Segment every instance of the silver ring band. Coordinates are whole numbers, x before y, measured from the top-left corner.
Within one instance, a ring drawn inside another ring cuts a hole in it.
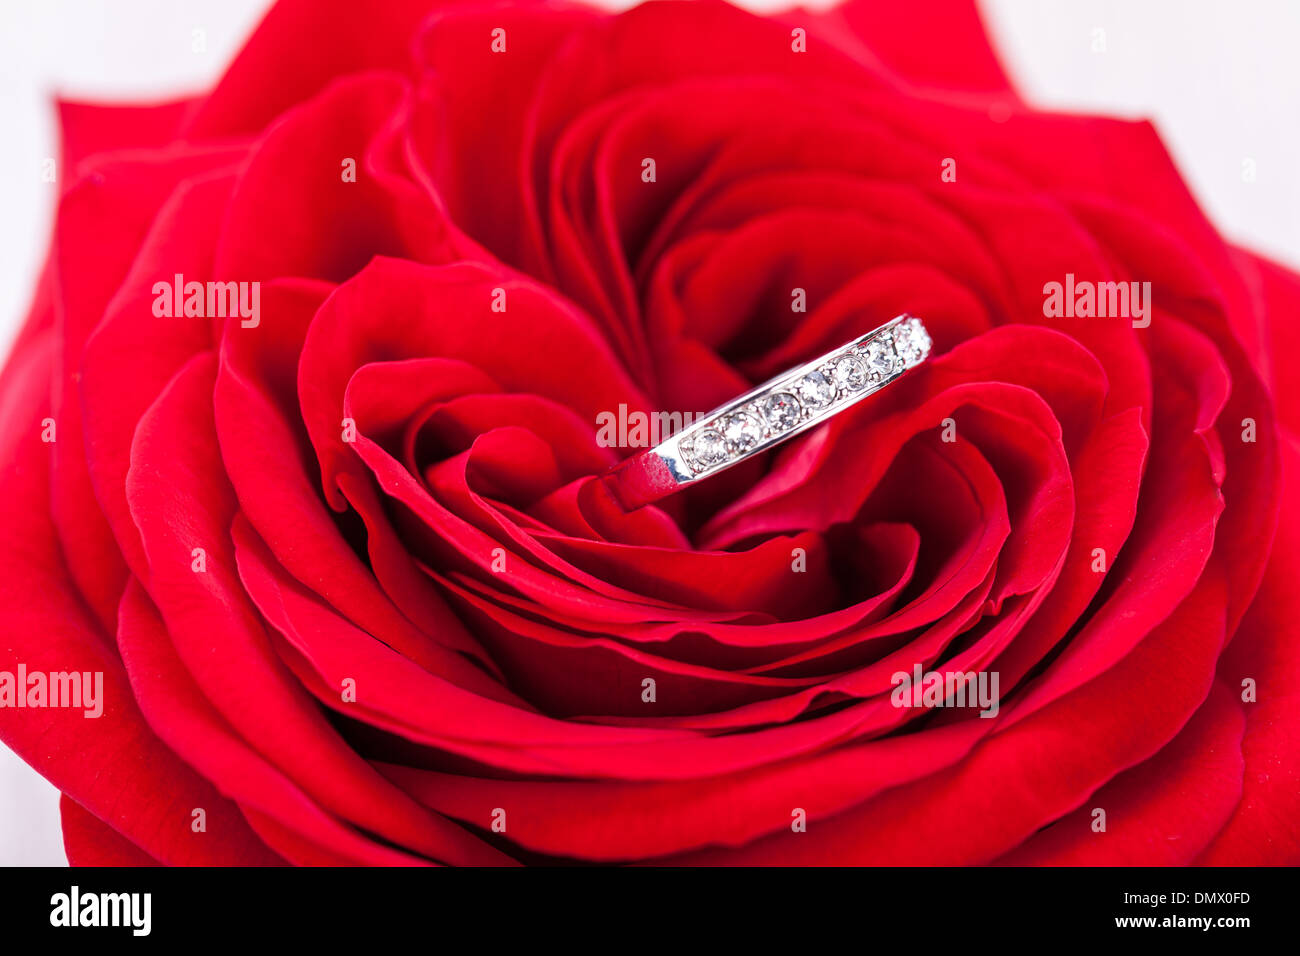
[[[625,510],[636,509],[737,464],[811,428],[878,391],[927,359],[932,345],[930,337],[920,319],[904,314],[843,346],[777,376],[707,414],[658,445],[629,458],[607,472],[601,479]]]

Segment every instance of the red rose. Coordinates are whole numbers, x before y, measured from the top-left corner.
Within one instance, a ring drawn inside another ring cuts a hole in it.
[[[1181,863],[1297,862],[1297,613],[1297,370],[1291,366],[1298,277],[1225,242],[1201,214],[1149,125],[1030,111],[1011,91],[966,3],[870,4],[763,19],[718,3],[651,3],[617,17],[571,5],[385,4],[358,22],[350,5],[294,0],[278,5],[210,95],[148,109],[62,104],[64,189],[49,264],[0,386],[5,461],[0,546],[4,670],[103,672],[103,716],[65,708],[0,708],[2,739],[62,789],[66,843],[72,862],[496,864],[515,861]],[[702,411],[905,310],[924,317],[937,345],[928,365],[818,430],[661,504],[624,515],[595,478],[627,453],[595,441],[602,412]],[[897,674],[996,674],[997,700],[987,710],[907,706]],[[1047,300],[1063,283],[1135,283],[1130,317],[1090,317]]]

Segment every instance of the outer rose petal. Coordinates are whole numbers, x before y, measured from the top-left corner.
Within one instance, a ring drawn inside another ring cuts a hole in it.
[[[126,491],[149,562],[148,593],[160,613],[180,662],[229,728],[224,738],[243,742],[281,776],[328,811],[371,833],[434,859],[460,863],[500,861],[500,855],[472,835],[425,812],[375,774],[332,727],[276,655],[260,617],[239,582],[229,530],[236,513],[235,498],[221,466],[212,418],[212,394],[216,356],[205,354],[197,356],[178,372],[137,427]],[[172,739],[196,760],[208,753],[191,729],[213,722],[188,719]],[[218,778],[231,789],[239,778],[238,765],[228,760]],[[259,792],[265,800],[296,791],[279,782]],[[206,551],[206,572],[192,571],[192,551],[197,546]],[[147,620],[142,601],[136,601],[136,622]]]
[[[273,860],[230,802],[161,743],[142,718],[110,634],[105,634],[87,612],[63,564],[49,516],[49,444],[41,441],[42,419],[49,415],[47,392],[55,355],[48,335],[12,357],[0,383],[0,498],[0,603],[6,610],[0,625],[0,649],[6,669],[22,662],[30,672],[76,671],[103,672],[103,715],[94,719],[70,708],[0,709],[0,731],[6,743],[72,799],[156,860],[169,863],[226,864],[269,862]],[[191,840],[190,812],[193,807],[206,807],[212,832],[224,834],[221,840]]]
[[[1150,759],[1124,773],[1088,797],[1081,807],[1040,831],[1015,850],[995,862],[1010,865],[1185,865],[1191,863],[1232,813],[1240,797],[1243,765],[1240,744],[1245,723],[1232,688],[1217,680],[1208,699],[1171,743]],[[1092,829],[1096,807],[1106,811],[1106,831],[1099,833]]]
[[[353,275],[377,255],[391,255],[419,261],[439,262],[460,258],[460,250],[449,243],[446,226],[435,207],[413,181],[382,171],[382,133],[403,118],[410,92],[401,75],[374,71],[340,78],[316,96],[287,112],[253,145],[225,213],[213,268],[221,276],[268,280],[281,277],[310,277],[339,282]],[[343,179],[343,157],[356,161],[355,180]]]
[[[260,834],[262,821],[279,818],[304,840],[338,861],[387,865],[422,863],[421,859],[374,842],[322,808],[298,789],[281,771],[261,758],[219,715],[187,673],[177,656],[159,616],[137,579],[129,581],[124,597],[119,639],[137,698],[160,734],[207,777],[220,780]],[[222,833],[209,824],[210,834]]]
[[[1300,381],[1292,370],[1293,358],[1300,353],[1300,322],[1295,321],[1300,312],[1300,274],[1250,252],[1238,251],[1235,257],[1242,269],[1257,305],[1254,311],[1239,317],[1242,322],[1254,320],[1256,328],[1240,328],[1241,333],[1258,343],[1254,353],[1255,364],[1276,402],[1279,419],[1294,434],[1300,433]]]
[[[65,794],[60,795],[60,812],[65,851],[71,866],[158,866],[158,862],[84,809]]]
[[[72,576],[105,628],[110,630],[126,573],[110,530],[94,494],[84,448],[79,382],[81,360],[87,339],[100,324],[111,300],[122,284],[157,213],[181,182],[237,161],[243,148],[227,144],[213,149],[175,149],[122,159],[100,159],[83,167],[83,177],[62,197],[57,217],[53,259],[61,368],[52,378],[53,410],[59,421],[60,441],[53,444],[51,507]]]
[[[1213,678],[1212,665],[1223,639],[1223,586],[1200,588],[1174,616],[1110,671],[983,743],[960,765],[911,784],[898,787],[817,828],[812,820],[806,834],[782,833],[733,852],[704,853],[682,858],[685,863],[800,864],[835,862],[945,865],[988,862],[1019,844],[1041,827],[1079,804],[1096,785],[1130,764],[1147,759],[1177,733],[1192,709],[1204,699]]]
[[[64,185],[69,188],[77,179],[77,168],[82,161],[95,154],[120,150],[159,147],[173,140],[179,126],[186,116],[200,101],[192,97],[149,106],[93,104],[66,100],[58,100],[59,122]]]
[[[367,7],[363,23],[357,23],[358,9],[348,0],[280,0],[270,10],[216,87],[195,110],[183,127],[182,136],[197,139],[253,134],[298,103],[311,98],[338,76],[375,69],[402,69],[411,66],[411,40],[424,16],[440,5],[440,0],[389,0]]]
[[[1247,718],[1241,747],[1245,762],[1241,801],[1224,830],[1197,861],[1207,865],[1297,865],[1300,861],[1300,642],[1295,639],[1295,626],[1300,617],[1300,531],[1300,440],[1289,434],[1283,444],[1285,477],[1282,519],[1270,562],[1259,591],[1238,632],[1220,662],[1219,676],[1240,702],[1245,678],[1255,681],[1257,700],[1238,703]]]
[[[137,576],[146,574],[147,566],[136,526],[129,511],[125,490],[132,438],[139,419],[179,368],[211,344],[211,330],[207,321],[188,317],[152,320],[153,286],[160,276],[184,275],[188,279],[207,277],[220,220],[233,184],[233,173],[216,173],[181,185],[160,209],[126,279],[80,354],[80,396],[85,431],[84,454],[96,497],[125,562]]]
[[[841,25],[876,57],[918,86],[962,93],[996,94],[1007,99],[1016,97],[983,28],[975,0],[925,0],[902,3],[881,2],[877,0],[851,0],[824,12],[825,28],[831,30]],[[926,31],[923,41],[918,35],[918,23],[943,23],[943,29]],[[796,14],[787,14],[791,24],[798,21]]]

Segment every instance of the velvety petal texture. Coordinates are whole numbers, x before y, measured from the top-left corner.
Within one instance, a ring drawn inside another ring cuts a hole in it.
[[[757,16],[717,0],[653,0],[616,15],[572,3],[402,0],[356,18],[347,4],[281,0],[210,93],[150,107],[60,103],[63,175],[50,258],[0,381],[0,680],[5,672],[99,674],[103,709],[0,705],[0,738],[60,788],[65,842],[73,864],[509,865],[563,862],[711,864],[1276,864],[1300,862],[1295,575],[1300,572],[1295,328],[1300,276],[1223,241],[1195,203],[1150,124],[1032,110],[1010,86],[969,0],[852,1],[826,11]],[[625,512],[598,478],[651,440],[635,422],[683,421],[907,311],[922,317],[935,342],[927,363],[812,431],[653,506]],[[1049,307],[1053,282],[1126,294],[1124,314]]]

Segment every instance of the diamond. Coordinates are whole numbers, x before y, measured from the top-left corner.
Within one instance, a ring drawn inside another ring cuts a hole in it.
[[[899,359],[890,336],[882,335],[871,342],[868,348],[866,357],[869,381],[879,382],[887,378],[894,373],[899,363]]]
[[[931,339],[919,320],[912,318],[901,324],[895,331],[894,337],[896,346],[901,359],[909,365],[913,365],[926,357],[932,345]]]
[[[680,443],[679,448],[694,470],[698,471],[707,469],[725,460],[727,456],[725,441],[717,429],[710,427],[702,430],[697,434]]]
[[[802,418],[802,410],[798,398],[790,392],[778,392],[766,398],[763,404],[763,414],[772,432],[779,432],[786,431],[796,426]]]
[[[837,392],[836,386],[827,377],[822,371],[814,371],[805,375],[796,386],[796,390],[804,406],[814,410],[826,407],[835,400]]]
[[[734,457],[744,454],[754,448],[763,439],[763,426],[759,419],[750,411],[740,411],[729,416],[722,421],[721,430],[727,454]]]
[[[847,354],[834,361],[832,376],[836,384],[841,388],[847,391],[856,391],[865,387],[867,378],[867,369],[861,358],[852,354]]]

